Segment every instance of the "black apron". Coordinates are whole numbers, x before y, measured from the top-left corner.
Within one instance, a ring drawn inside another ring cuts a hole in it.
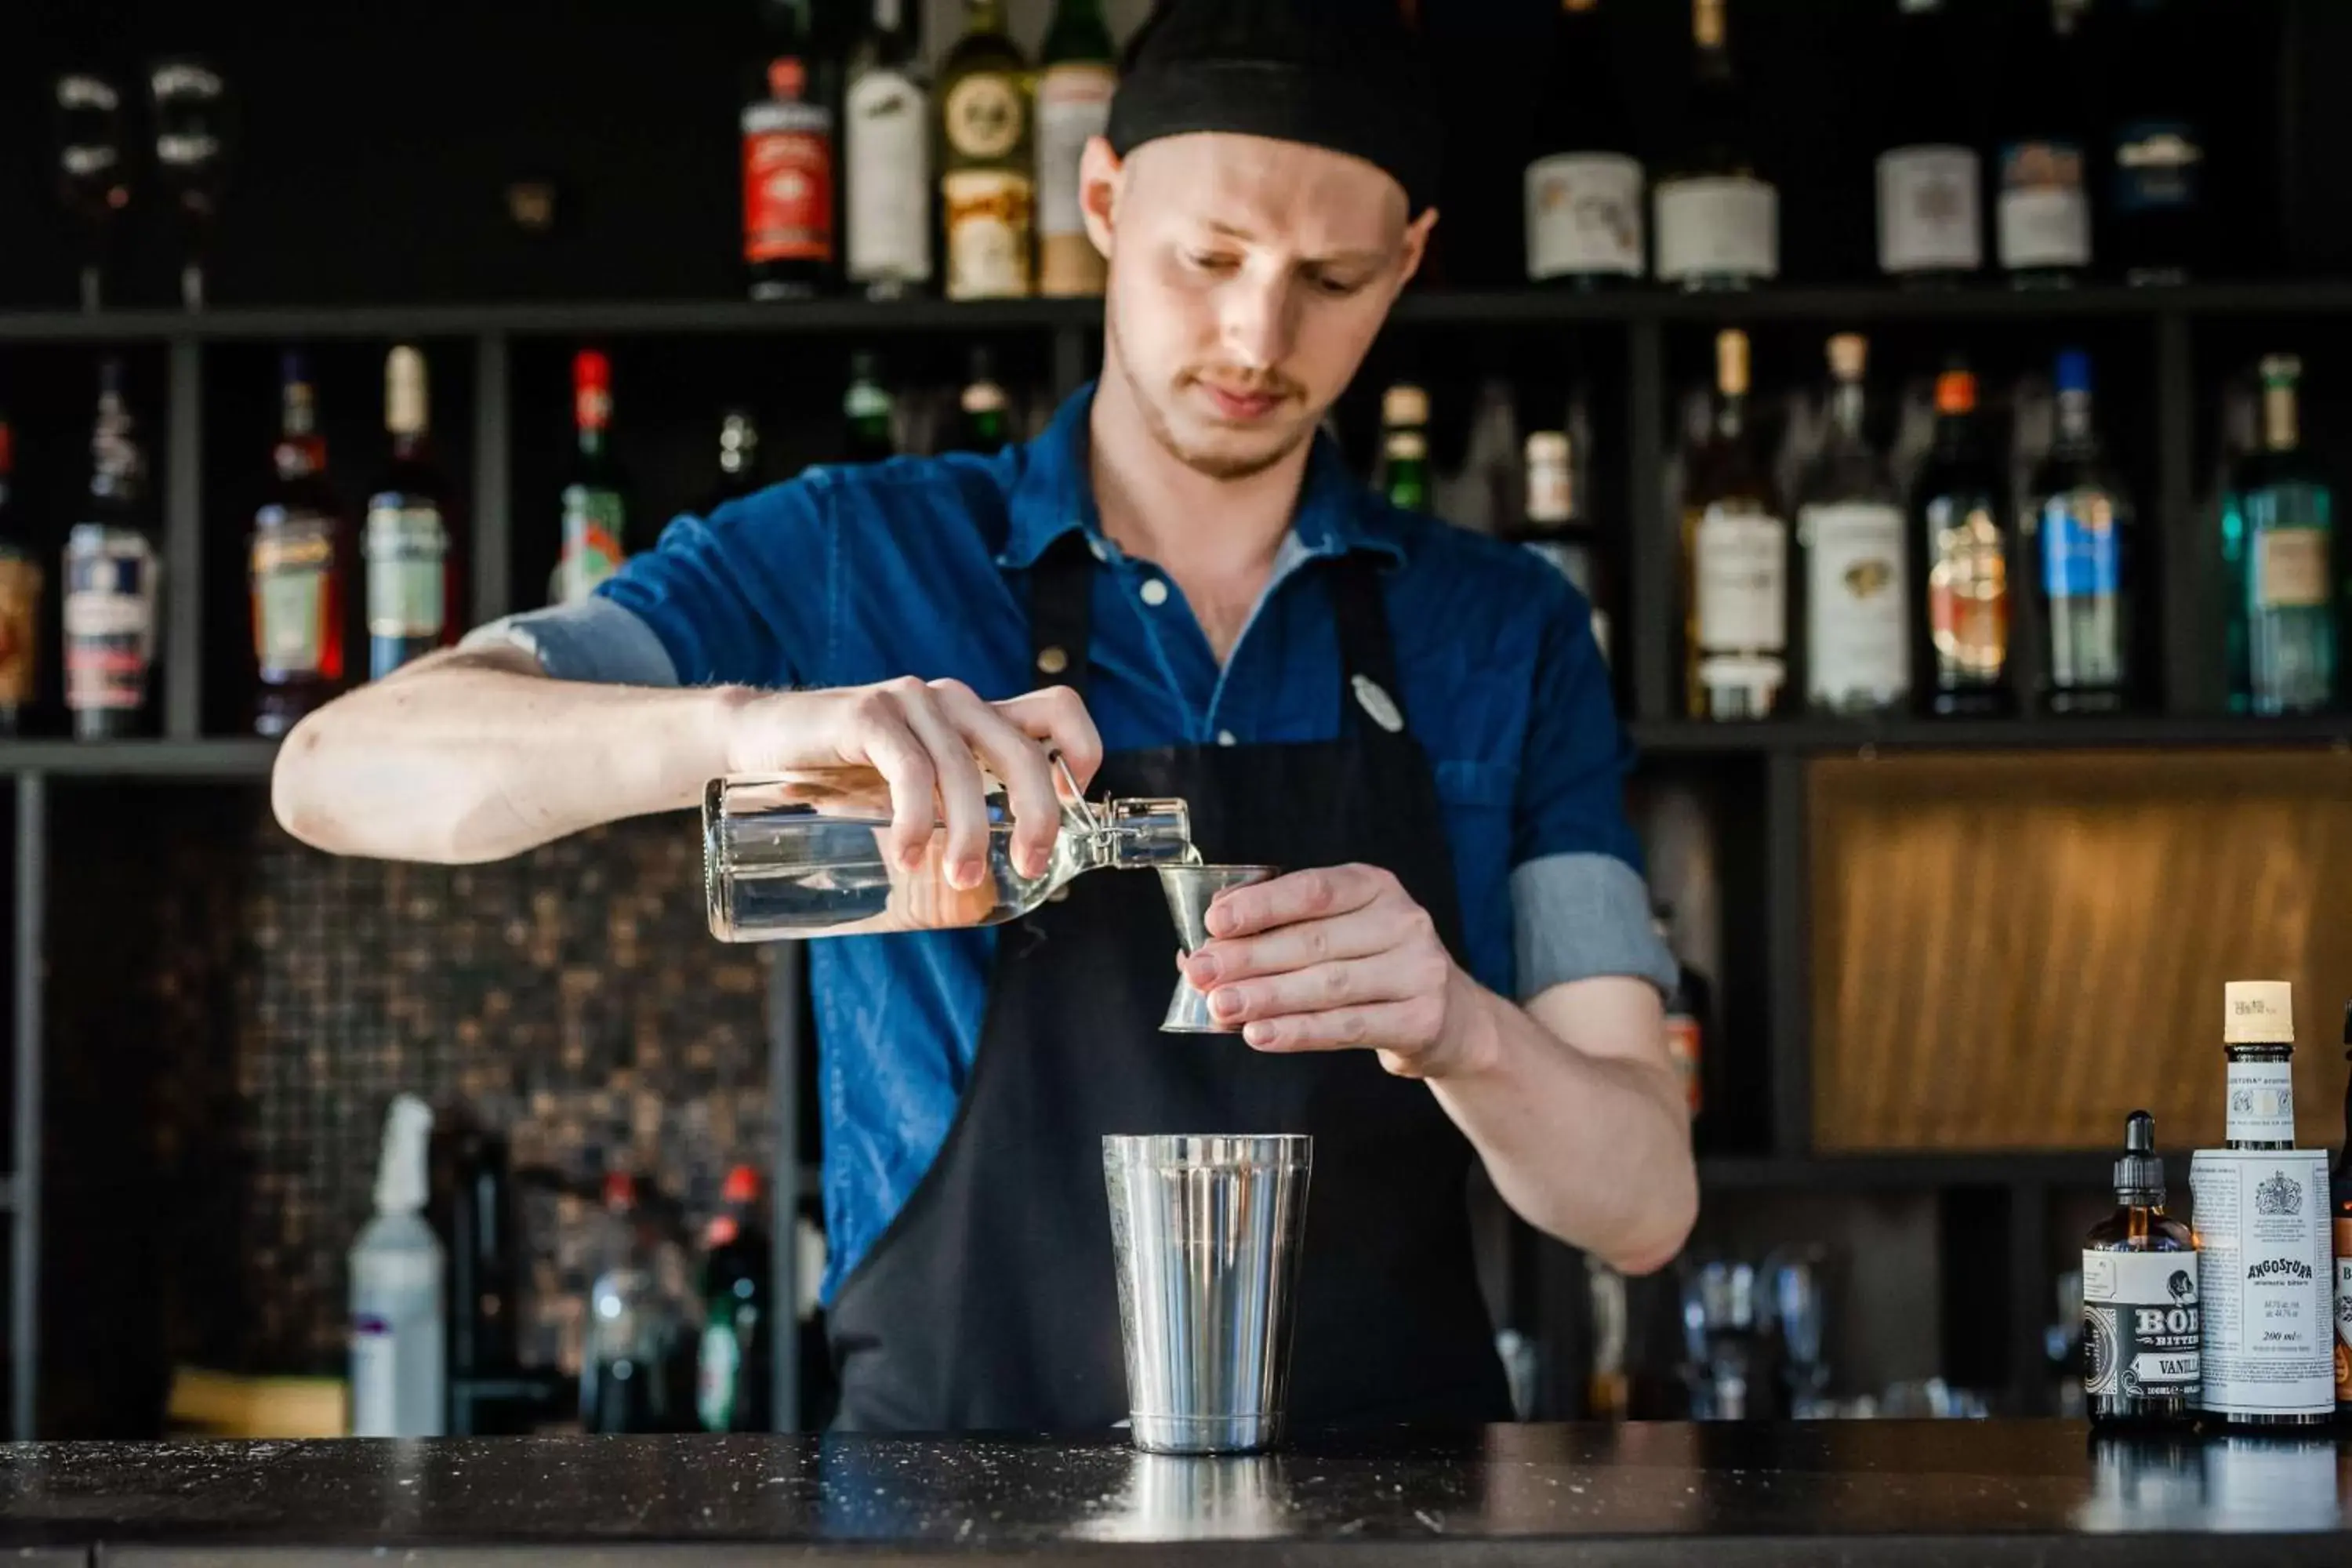
[[[1105,1133],[1312,1133],[1316,1142],[1301,1254],[1290,1406],[1293,1428],[1511,1419],[1507,1387],[1475,1272],[1465,1193],[1472,1149],[1423,1084],[1391,1076],[1370,1050],[1267,1056],[1234,1035],[1167,1035],[1158,1027],[1178,980],[1176,935],[1155,875],[1106,869],[1076,879],[1061,898],[1001,930],[977,1059],[943,1147],[903,1208],[845,1280],[828,1316],[842,1395],[835,1428],[847,1431],[1102,1430],[1129,1414],[1100,1140]],[[1186,799],[1196,845],[1206,860],[1299,868],[1359,862],[1386,867],[1433,916],[1448,950],[1463,962],[1456,883],[1429,763],[1401,721],[1391,642],[1373,559],[1351,553],[1318,568],[1338,612],[1343,732],[1329,742],[1160,748],[1109,755],[1088,794]],[[1031,619],[1037,662],[1085,694],[1095,558],[1073,534],[1032,572]]]

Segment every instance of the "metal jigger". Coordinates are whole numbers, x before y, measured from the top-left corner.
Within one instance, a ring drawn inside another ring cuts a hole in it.
[[[1205,926],[1206,912],[1218,892],[1265,880],[1280,873],[1278,868],[1260,865],[1202,865],[1167,864],[1157,868],[1183,953],[1189,957],[1210,940]],[[1207,997],[1181,975],[1160,1028],[1166,1032],[1202,1033],[1233,1033],[1234,1028],[1213,1020]]]

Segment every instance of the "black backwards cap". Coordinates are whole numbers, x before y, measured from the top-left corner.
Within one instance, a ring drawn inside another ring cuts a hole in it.
[[[1359,157],[1382,169],[1402,184],[1415,215],[1434,203],[1441,154],[1441,128],[1420,43],[1400,16],[1395,0],[1160,0],[1128,45],[1106,134],[1122,159],[1145,141],[1197,132],[1249,134],[1318,146]]]

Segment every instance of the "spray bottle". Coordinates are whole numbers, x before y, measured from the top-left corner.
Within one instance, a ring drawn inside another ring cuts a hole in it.
[[[349,1255],[352,1303],[352,1430],[358,1436],[422,1437],[443,1435],[446,1411],[444,1259],[442,1245],[421,1213],[427,1196],[427,1146],[434,1118],[427,1105],[411,1094],[396,1096],[387,1113],[375,1193],[376,1212]]]

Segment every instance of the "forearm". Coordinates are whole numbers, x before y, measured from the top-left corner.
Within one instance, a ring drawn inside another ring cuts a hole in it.
[[[279,822],[298,839],[333,853],[448,863],[495,860],[601,823],[695,805],[707,780],[728,770],[726,712],[743,694],[723,689],[675,689],[597,685],[547,679],[520,648],[444,653],[393,677],[361,687],[303,720],[286,739],[273,773],[272,803]]]
[[[1516,1212],[1540,1230],[1594,1254],[1624,1272],[1641,1274],[1661,1268],[1679,1251],[1696,1213],[1697,1191],[1685,1113],[1670,1068],[1648,1056],[1581,1050],[1528,1012],[1455,971],[1448,1011],[1458,1017],[1458,1048],[1447,1053],[1454,1064],[1428,1077],[1429,1087],[1476,1149],[1499,1193]],[[1655,1028],[1654,994],[1607,1025],[1619,1031]],[[1548,1012],[1566,1012],[1553,997]]]

